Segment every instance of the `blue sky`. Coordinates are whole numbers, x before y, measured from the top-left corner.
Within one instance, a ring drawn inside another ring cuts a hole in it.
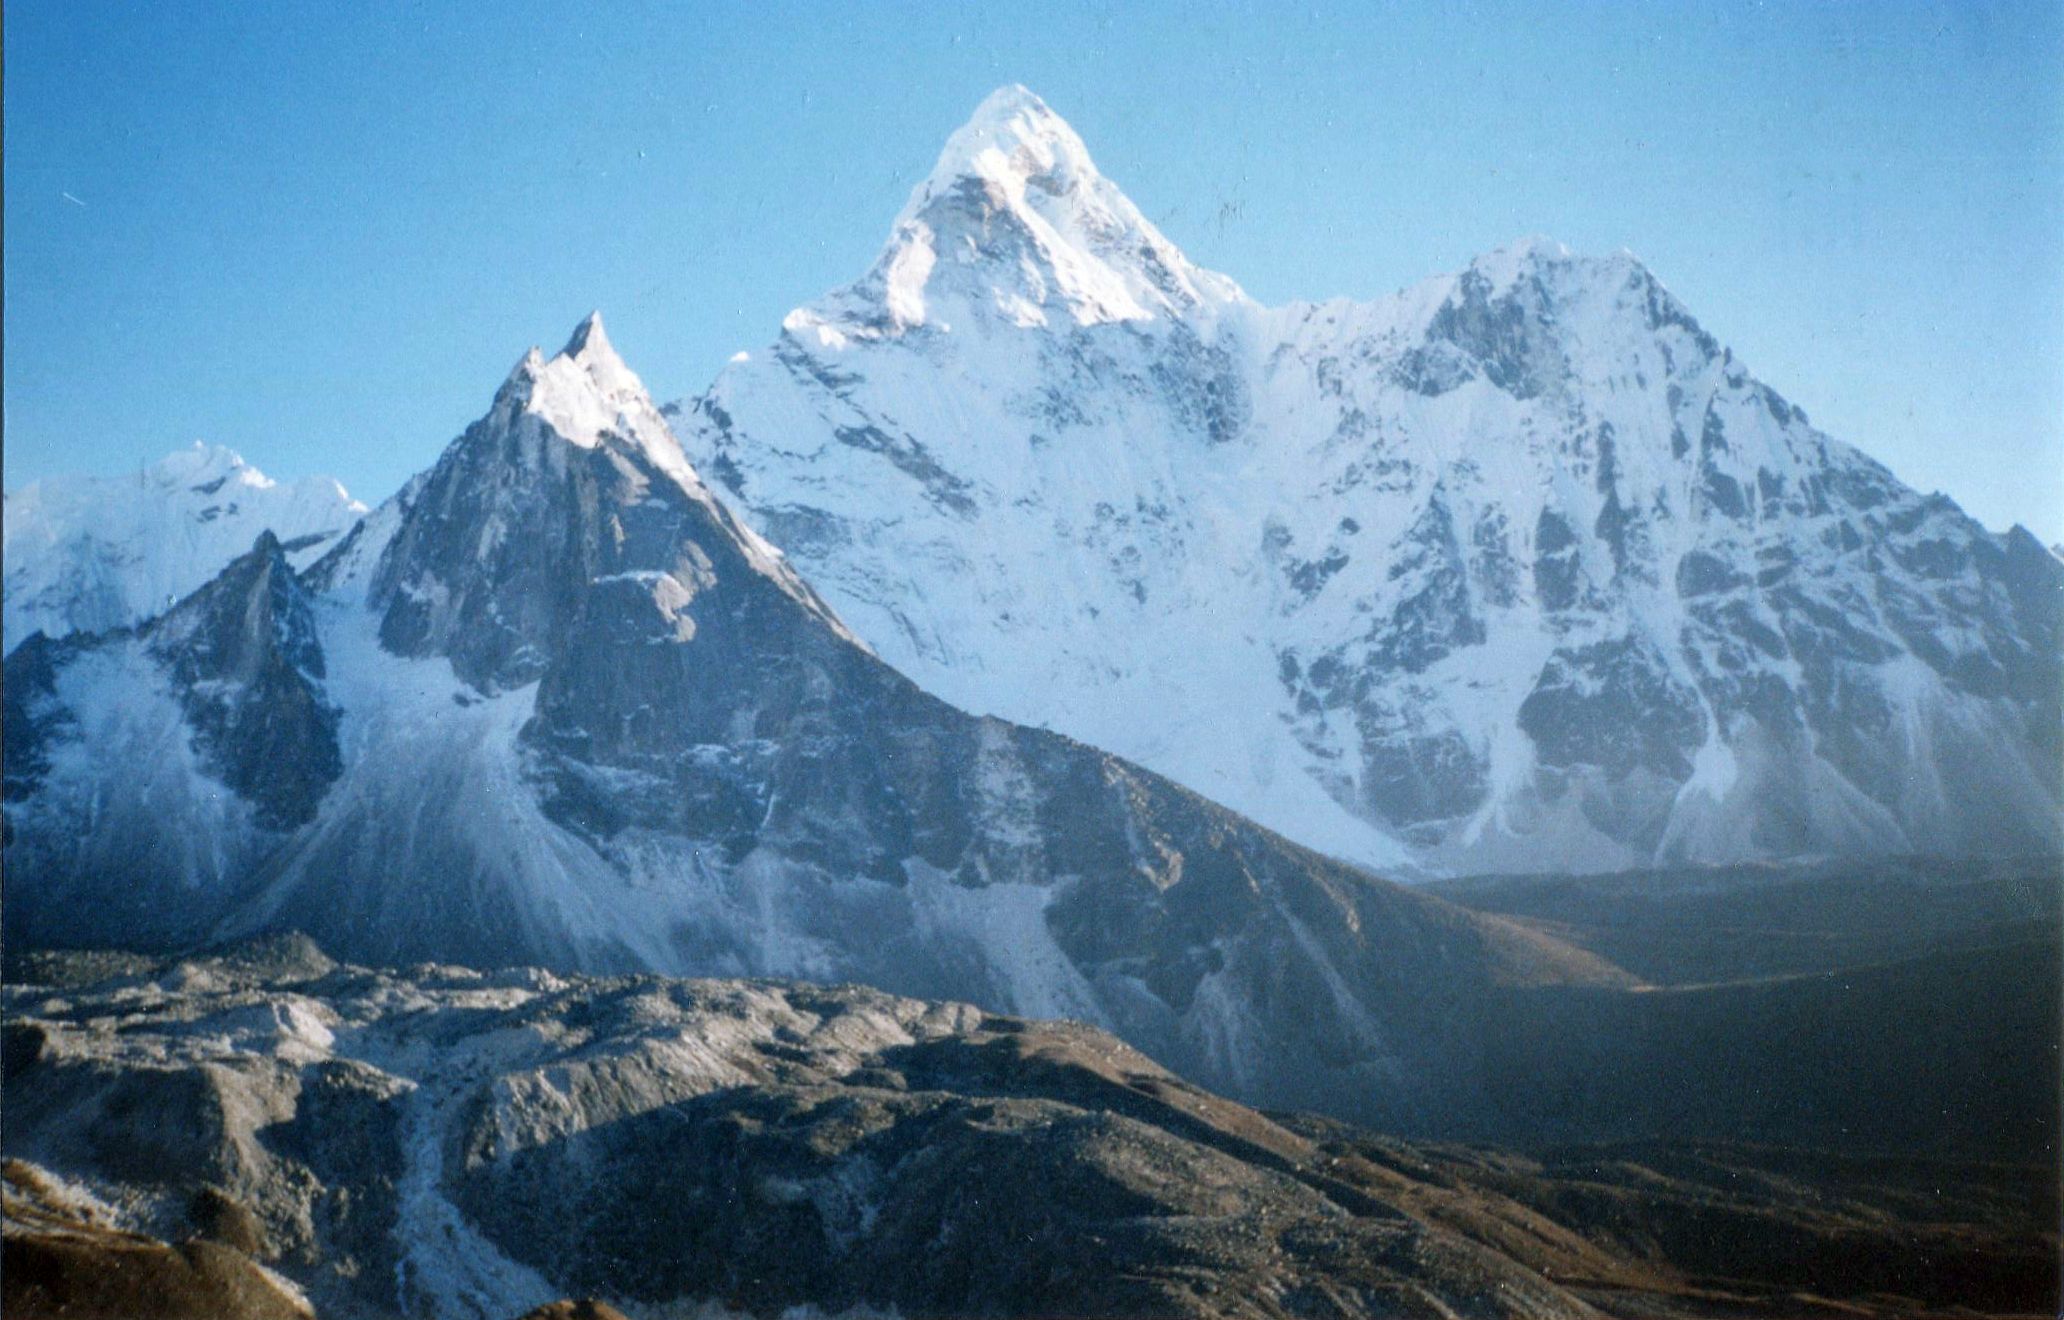
[[[100,4],[97,0],[18,0],[5,8],[5,479],[8,489],[55,470],[124,471],[199,437],[229,444],[275,475],[331,472],[367,500],[385,496],[474,417],[526,345],[556,346],[591,306],[660,399],[698,392],[733,351],[767,343],[786,310],[862,273],[946,135],[999,83],[1026,82],[1078,128],[1101,165],[1182,248],[1265,300],[1380,295],[1524,234],[1545,233],[1584,251],[1631,248],[1761,377],[1922,489],[1946,489],[1991,526],[2024,521],[2049,540],[2064,538],[2064,6],[2030,3],[1427,5],[849,4],[693,6]]]

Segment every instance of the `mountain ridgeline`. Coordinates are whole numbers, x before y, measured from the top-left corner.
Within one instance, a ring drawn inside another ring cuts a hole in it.
[[[1174,1067],[1275,1102],[1405,1119],[1437,1112],[1476,1069],[1468,1029],[1502,987],[1545,981],[1615,984],[1626,977],[1599,959],[1502,919],[1482,917],[1307,851],[1145,770],[1056,734],[965,714],[920,690],[857,641],[775,550],[734,520],[688,467],[665,423],[591,318],[560,355],[525,357],[481,421],[306,574],[294,575],[270,536],[170,613],[138,630],[24,646],[9,663],[8,930],[32,946],[106,943],[168,949],[271,929],[299,929],[358,960],[766,975],[845,981],[1108,1025]]]
[[[38,630],[51,637],[134,626],[154,617],[213,577],[264,530],[274,532],[297,569],[316,560],[367,511],[335,481],[319,476],[283,484],[268,477],[226,447],[196,444],[126,477],[58,476],[6,493],[0,531],[4,531],[4,613],[0,633],[9,652]]]
[[[1101,1025],[1171,1068],[1242,1100],[1441,1132],[1536,1133],[1535,1028],[1584,1038],[1604,1069],[1630,1040],[1673,1089],[1705,1076],[1670,1043],[1714,998],[1620,993],[1642,979],[1541,920],[1476,911],[1373,870],[1591,870],[1821,853],[2052,854],[2058,846],[2060,562],[2021,530],[1994,537],[1941,497],[1920,497],[1749,376],[1638,263],[1526,243],[1381,303],[1265,308],[1183,257],[1093,165],[1075,133],[1023,89],[1005,89],[954,137],[863,280],[790,317],[772,351],[734,364],[704,398],[659,409],[591,316],[557,355],[531,351],[438,462],[324,548],[269,532],[168,610],[21,640],[5,660],[5,916],[11,944],[174,950],[292,928],[351,961],[860,981],[900,994]],[[1625,1076],[1627,1131],[1667,1121],[1668,1087]],[[1812,986],[1743,995],[1759,1024],[1808,1014]],[[1583,1136],[1590,1072],[1557,1078],[1565,1133]],[[1778,1076],[1718,1016],[1751,1091]],[[1855,1127],[1846,1109],[1799,1119],[1818,1136]]]
[[[1920,495],[1760,381],[1630,254],[1592,259],[1531,239],[1387,298],[1267,307],[1183,257],[1094,166],[1080,137],[1031,92],[1007,87],[950,141],[865,278],[791,315],[769,350],[743,356],[677,414],[690,457],[750,523],[771,537],[883,659],[963,708],[1050,726],[1157,770],[1304,843],[1368,865],[1450,873],[1602,870],[1813,855],[2054,853],[2060,841],[2060,619],[2064,565],[2022,528],[1994,536],[1942,495]]]

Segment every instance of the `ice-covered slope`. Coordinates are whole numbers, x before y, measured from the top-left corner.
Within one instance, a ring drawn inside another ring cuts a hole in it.
[[[867,277],[789,316],[773,345],[734,362],[705,396],[673,410],[692,459],[882,656],[954,703],[1059,730],[1137,760],[1312,846],[1362,862],[1462,871],[1621,867],[1646,861],[1882,852],[1968,853],[2053,849],[2059,844],[2059,604],[2064,568],[2025,531],[1993,536],[1942,496],[1921,496],[1760,383],[1631,255],[1589,259],[1532,239],[1379,302],[1263,307],[1184,259],[1095,168],[1077,136],[1029,91],[1006,88],[951,139]]]
[[[1402,1119],[1450,1108],[1476,1086],[1477,1036],[1511,984],[1624,979],[1593,957],[1314,855],[1135,765],[1050,732],[966,714],[922,691],[859,644],[777,550],[739,524],[686,464],[674,437],[592,318],[560,355],[524,357],[476,424],[315,567],[296,576],[270,536],[165,616],[129,634],[33,641],[6,664],[6,918],[12,941],[173,948],[266,929],[302,929],[353,958],[847,980],[1107,1026],[1170,1065],[1257,1099]]]
[[[0,646],[9,651],[38,629],[53,637],[129,626],[155,616],[212,577],[268,530],[283,542],[291,562],[305,567],[367,510],[330,477],[309,477],[288,484],[272,480],[227,448],[196,443],[128,477],[48,477],[6,495],[0,524],[4,531],[4,624],[0,624]]]

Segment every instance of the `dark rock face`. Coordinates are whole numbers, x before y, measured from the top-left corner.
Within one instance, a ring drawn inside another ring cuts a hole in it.
[[[48,741],[56,730],[69,722],[55,691],[57,671],[71,647],[53,640],[39,631],[31,635],[6,657],[4,682],[0,689],[0,762],[4,762],[4,788],[0,793],[8,801],[31,795],[48,767]]]
[[[171,610],[137,629],[50,642],[39,635],[22,644],[6,661],[9,815],[7,916],[14,935],[31,943],[178,942],[202,936],[253,859],[313,819],[341,768],[339,712],[324,692],[325,662],[306,592],[269,532],[249,552]],[[52,756],[66,759],[64,782],[50,787]]]
[[[193,741],[212,774],[254,807],[258,825],[283,832],[308,821],[340,770],[336,711],[323,695],[324,660],[306,592],[287,563],[279,541],[266,531],[249,553],[233,562],[218,577],[139,630],[54,642],[36,633],[6,659],[8,781],[12,798],[29,798],[46,768],[52,731],[75,726],[79,712],[67,709],[57,690],[57,671],[89,650],[139,646],[148,654],[181,704]]]
[[[336,712],[320,690],[325,665],[306,590],[299,583],[278,540],[266,531],[249,554],[232,563],[220,576],[142,631],[150,650],[164,665],[181,698],[190,725],[215,774],[257,808],[257,822],[266,829],[287,830],[311,820],[326,789],[341,771]]]
[[[1428,340],[1450,344],[1479,366],[1485,378],[1517,399],[1531,398],[1556,385],[1563,363],[1558,345],[1539,328],[1547,321],[1549,296],[1537,281],[1525,280],[1500,292],[1481,274],[1473,270],[1462,275],[1454,294],[1437,309],[1427,329]]]
[[[1703,737],[1703,722],[1696,695],[1675,682],[1664,659],[1637,637],[1576,647],[1552,656],[1519,712],[1520,726],[1535,743],[1541,763],[1551,767],[1593,766],[1617,781],[1638,767],[1654,768],[1668,783],[1680,782],[1690,771],[1690,757]],[[1624,718],[1633,709],[1645,713],[1639,722]]]
[[[566,544],[574,529],[552,523],[555,509],[537,504],[544,491],[530,480],[540,463],[564,459],[543,435],[480,422],[430,472],[372,587],[373,601],[384,604],[380,640],[401,655],[445,654],[463,680],[488,691],[522,686],[539,678],[545,660],[531,639],[560,635],[577,613],[574,595],[587,581],[578,562],[566,564],[573,574],[557,577],[544,570],[561,564],[581,547]],[[532,536],[481,538],[483,510],[491,509]],[[467,479],[489,483],[483,488],[470,487]],[[448,596],[432,595],[441,588],[457,590]]]
[[[1581,569],[1576,550],[1577,539],[1568,521],[1554,510],[1544,508],[1538,517],[1535,535],[1535,553],[1534,574],[1536,598],[1549,610],[1565,610],[1577,602]]]
[[[1472,598],[1467,558],[1463,553],[1448,505],[1436,495],[1408,534],[1409,552],[1393,562],[1385,572],[1391,580],[1405,585],[1396,612],[1372,626],[1367,663],[1386,672],[1421,673],[1456,649],[1482,643],[1485,631],[1480,611]]]
[[[597,1316],[713,1303],[754,1315],[870,1308],[912,1316],[1345,1317],[1371,1314],[1516,1316],[1792,1314],[1807,1292],[1844,1314],[1891,1317],[1963,1303],[1985,1312],[2039,1309],[2055,1285],[2055,1189],[2046,1164],[1664,1140],[1515,1152],[1404,1141],[1331,1121],[1255,1112],[1186,1083],[1104,1032],[846,988],[770,982],[563,978],[532,970],[380,972],[285,956],[276,948],[129,966],[77,955],[40,956],[5,993],[8,1021],[41,1031],[52,1048],[9,1081],[8,1154],[120,1194],[96,1233],[113,1237],[143,1221],[164,1237],[237,1234],[330,1315]],[[177,1250],[218,1273],[249,1257],[212,1240]],[[15,1313],[15,1238],[26,1230],[10,1192],[7,1290]],[[343,1077],[362,1098],[355,1113],[332,1108]],[[240,1299],[206,1314],[277,1316]]]

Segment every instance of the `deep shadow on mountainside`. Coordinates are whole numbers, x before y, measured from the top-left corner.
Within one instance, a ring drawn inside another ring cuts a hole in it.
[[[2056,1187],[2047,1158],[1819,1150],[1801,1143],[1668,1139],[1495,1147],[1392,1137],[1330,1119],[1260,1112],[1201,1091],[1099,1030],[845,988],[781,982],[574,977],[429,966],[387,972],[334,963],[304,939],[282,938],[182,960],[79,952],[16,955],[6,996],[7,1315],[124,1314],[122,1298],[164,1298],[164,1315],[302,1315],[300,1294],[323,1317],[453,1313],[512,1317],[560,1297],[593,1297],[624,1310],[709,1302],[746,1316],[880,1307],[905,1316],[1878,1316],[2047,1314],[2057,1291]]]
[[[1429,887],[1451,900],[1516,920],[1615,962],[1640,979],[1634,991],[1600,994],[1581,987],[1542,987],[1507,995],[1493,1029],[1490,1112],[1523,1117],[1518,1127],[1475,1129],[1473,1135],[1528,1141],[1638,1135],[1763,1137],[1852,1149],[1959,1151],[2055,1160],[2059,1146],[2060,922],[2064,891],[2058,860],[1951,862],[1911,859],[1704,868],[1585,877],[1508,877],[1442,882]]]
[[[1437,1040],[1408,1047],[1446,1071],[1401,1083],[1410,1095],[1438,1094],[1440,1105],[1408,1105],[1374,1094],[1349,1107],[1386,1116],[1372,1126],[1408,1139],[1523,1144],[1696,1139],[1978,1159],[2054,1159],[2058,1153],[2059,1073],[2064,895],[2056,862],[1953,863],[1909,861],[1718,868],[1624,876],[1486,878],[1433,885],[1444,897],[1540,936],[1543,948],[1579,950],[1595,958],[1572,977],[1550,965],[1530,979],[1509,978],[1462,993],[1409,994],[1393,1025]],[[40,958],[15,941],[5,963],[8,980],[33,979]],[[1149,1049],[1145,1053],[1201,1085],[1210,1082]]]
[[[1679,986],[1802,975],[1839,968],[2039,939],[2064,917],[2064,859],[2039,857],[1981,860],[1899,857],[1705,867],[1569,876],[1484,876],[1424,883],[1420,889],[1482,912],[1509,917],[1597,954],[1652,984]]]

